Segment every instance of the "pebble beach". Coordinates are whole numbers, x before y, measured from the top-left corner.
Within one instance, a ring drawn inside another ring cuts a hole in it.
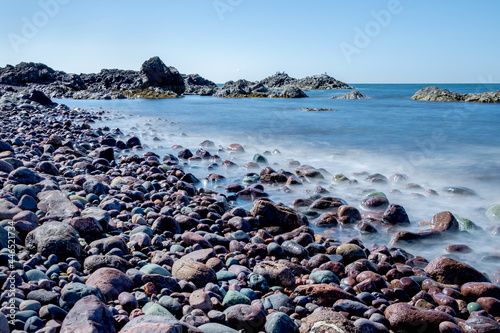
[[[406,231],[410,222],[404,207],[390,202],[383,193],[372,193],[360,203],[370,214],[348,204],[348,200],[331,196],[319,185],[308,199],[298,199],[290,207],[275,201],[265,190],[274,185],[293,188],[303,182],[325,177],[321,170],[308,165],[289,165],[289,170],[276,170],[271,166],[255,169],[264,163],[265,155],[254,156],[254,170],[244,176],[244,184],[229,184],[217,190],[202,185],[217,182],[222,176],[209,170],[203,180],[184,169],[185,163],[208,159],[214,167],[232,168],[231,161],[221,159],[211,141],[202,141],[196,153],[186,149],[162,156],[143,147],[139,137],[122,134],[119,129],[99,125],[108,114],[104,110],[91,112],[56,104],[39,91],[27,89],[21,92],[5,92],[0,101],[1,118],[0,165],[1,188],[0,269],[1,297],[0,332],[277,332],[500,332],[500,290],[495,272],[483,272],[450,256],[426,258],[405,250],[398,245],[406,241],[444,238],[474,228],[447,211],[437,212],[428,223],[428,229],[420,232]],[[348,229],[370,234],[374,228],[391,230],[392,240],[384,245],[372,246],[358,237],[340,240],[317,231],[317,226]],[[401,181],[402,175],[391,178],[379,174],[365,175],[373,182]],[[223,147],[224,154],[239,154],[245,150],[239,143]],[[467,253],[471,248],[457,244],[449,248],[449,253]],[[246,200],[245,208],[235,205],[235,198]]]

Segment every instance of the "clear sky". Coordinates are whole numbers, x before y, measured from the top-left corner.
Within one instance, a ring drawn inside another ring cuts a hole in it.
[[[144,0],[140,1],[104,0],[2,0],[0,4],[0,66],[27,61],[42,62],[54,68],[74,73],[98,72],[103,68],[139,69],[143,61],[157,54],[167,65],[176,67],[181,73],[197,73],[218,83],[241,78],[259,80],[278,71],[285,71],[292,76],[299,77],[326,72],[340,80],[353,83],[391,83],[500,82],[500,0],[473,1],[467,0],[360,0],[356,1],[320,0]]]

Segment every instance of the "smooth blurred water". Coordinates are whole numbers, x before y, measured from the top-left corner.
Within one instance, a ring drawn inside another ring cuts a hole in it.
[[[70,106],[96,110],[100,108],[110,111],[103,123],[94,126],[107,125],[112,128],[118,127],[125,133],[138,135],[143,143],[159,153],[176,153],[170,146],[181,145],[195,151],[201,141],[208,139],[223,147],[240,142],[245,148],[246,154],[235,157],[223,151],[211,150],[212,154],[217,153],[224,159],[232,159],[240,165],[251,161],[253,154],[280,149],[281,155],[267,156],[274,169],[295,170],[286,164],[290,158],[326,170],[333,175],[340,173],[359,181],[359,186],[339,186],[326,179],[320,184],[330,191],[330,195],[339,196],[355,207],[364,196],[363,191],[370,189],[384,191],[392,202],[402,204],[407,210],[412,222],[411,230],[422,230],[417,222],[428,221],[436,213],[450,209],[455,215],[469,218],[486,230],[493,225],[484,216],[484,211],[491,205],[500,202],[498,187],[500,183],[500,105],[492,104],[414,101],[409,98],[419,89],[429,85],[425,84],[360,84],[355,87],[369,98],[365,100],[336,100],[329,97],[343,95],[347,90],[328,90],[306,91],[310,98],[296,99],[226,99],[196,96],[162,100],[113,100],[109,101],[57,100]],[[440,197],[418,198],[411,194],[417,191],[394,185],[377,185],[364,182],[364,176],[353,176],[353,172],[383,173],[386,177],[396,173],[407,174],[410,183],[420,184],[423,189],[434,189],[440,193]],[[497,243],[485,230],[484,236],[460,237],[432,246],[410,246],[431,257],[442,254],[446,245],[458,242],[466,243],[482,253],[500,253]],[[318,184],[311,184],[288,194],[281,193],[279,188],[265,187],[272,199],[289,204],[296,198],[311,195],[309,191]],[[500,90],[500,84],[442,84],[438,87],[466,93]],[[450,197],[440,190],[445,186],[465,186],[477,192],[479,197]],[[221,169],[214,171],[225,175],[229,181],[241,181],[246,170],[229,171]],[[207,175],[206,165],[193,166],[191,171],[202,178]],[[367,239],[376,243],[388,240],[390,236],[381,232],[381,237]],[[336,237],[358,235],[353,230],[335,233]],[[335,111],[307,112],[303,108],[329,108]],[[401,194],[390,192],[396,188],[400,190]],[[246,208],[252,203],[241,202]]]

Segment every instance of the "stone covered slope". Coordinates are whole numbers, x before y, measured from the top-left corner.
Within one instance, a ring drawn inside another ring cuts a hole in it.
[[[446,89],[441,89],[435,86],[429,86],[419,90],[413,95],[411,99],[415,100],[426,101],[433,101],[456,102],[467,102],[490,103],[500,103],[500,90],[496,91],[480,93],[474,93],[464,94],[456,92],[451,91]]]

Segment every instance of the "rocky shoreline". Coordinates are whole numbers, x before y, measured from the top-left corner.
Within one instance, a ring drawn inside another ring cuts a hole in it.
[[[168,98],[177,98],[183,95],[194,95],[230,98],[260,98],[264,97],[277,98],[293,98],[308,97],[301,89],[352,89],[352,87],[325,74],[312,76],[301,79],[290,78],[286,73],[278,73],[261,81],[251,82],[246,80],[230,81],[226,82],[223,87],[218,87],[215,83],[196,74],[182,74],[174,67],[166,66],[159,57],[153,57],[143,63],[140,71],[113,69],[103,69],[100,73],[82,74],[73,74],[55,70],[44,64],[38,63],[21,63],[15,66],[7,66],[0,69],[0,86],[9,87],[16,91],[28,88],[39,90],[51,98],[92,99],[110,99],[143,98],[155,99]]]
[[[446,257],[424,259],[397,246],[403,242],[445,238],[458,233],[472,232],[474,223],[457,219],[449,212],[438,212],[429,223],[429,230],[419,233],[404,231],[411,224],[403,207],[389,202],[383,193],[372,193],[360,204],[368,210],[364,214],[340,198],[331,197],[319,185],[312,198],[295,200],[292,208],[268,200],[266,186],[294,187],[304,181],[325,178],[324,172],[307,165],[296,165],[293,172],[265,167],[258,173],[247,174],[242,184],[229,184],[223,194],[200,186],[200,180],[182,168],[184,161],[209,160],[214,164],[229,168],[232,162],[220,158],[213,143],[204,140],[195,154],[186,149],[162,157],[141,147],[140,139],[134,136],[124,137],[120,130],[98,126],[106,111],[92,113],[55,104],[39,90],[27,89],[20,93],[5,88],[1,99],[0,168],[1,186],[0,197],[0,246],[2,296],[0,314],[0,332],[20,331],[35,332],[238,332],[447,332],[498,332],[500,328],[500,290],[497,277],[491,277],[462,262]],[[389,246],[370,247],[357,237],[344,242],[316,234],[309,223],[329,227],[355,228],[362,234],[385,228],[395,234]],[[230,206],[234,198],[253,200],[251,210]],[[377,173],[365,177],[373,183],[390,181]],[[245,149],[234,143],[224,150],[236,155]],[[223,176],[210,172],[204,180],[217,183]],[[471,250],[458,244],[448,249],[451,254]],[[347,184],[354,181],[338,174],[333,181]],[[264,163],[265,156],[255,155],[253,164]],[[405,181],[404,175],[396,175],[391,181]],[[489,212],[494,218],[499,213],[494,210]]]

